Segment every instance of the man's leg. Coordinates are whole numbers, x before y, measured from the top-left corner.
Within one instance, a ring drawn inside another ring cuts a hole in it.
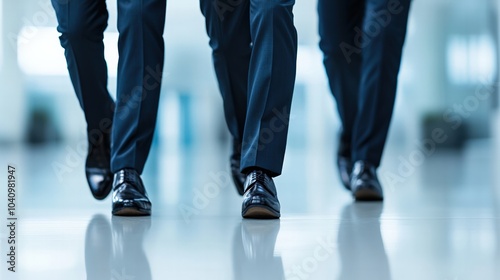
[[[201,9],[204,16],[205,16],[207,33],[210,38],[210,45],[213,51],[213,59],[215,71],[218,80],[219,88],[223,98],[226,121],[230,132],[234,138],[240,141],[242,140],[245,122],[247,103],[248,81],[248,73],[251,51],[251,44],[249,14],[249,4],[248,0],[201,0]]]
[[[296,72],[297,40],[297,35],[293,22],[293,11],[294,0],[250,0],[250,16],[251,36],[253,44],[249,70],[248,103],[242,149],[242,170],[247,176],[244,187],[245,192],[242,207],[242,217],[247,218],[267,219],[280,217],[280,206],[275,185],[271,177],[281,175],[286,144],[290,112]]]
[[[240,172],[241,152],[241,146],[247,109],[248,83],[248,75],[251,51],[251,45],[249,11],[249,4],[248,0],[201,0],[200,3],[202,12],[205,17],[207,33],[210,38],[210,45],[213,51],[213,58],[214,66],[218,81],[220,91],[222,95],[226,122],[233,139],[233,151],[230,161],[233,180],[239,194],[243,195],[243,187],[245,176]]]
[[[118,45],[119,51],[117,98],[112,137],[112,148],[111,169],[115,174],[113,189],[113,207],[112,214],[117,215],[151,215],[151,203],[147,196],[146,190],[140,177],[150,150],[156,122],[164,59],[164,45],[163,36],[166,8],[166,0],[118,0],[118,31],[120,32]]]
[[[85,115],[89,144],[89,150],[85,167],[87,180],[92,193],[96,199],[104,199],[111,191],[112,177],[110,170],[110,136],[113,117],[114,103],[107,90],[107,68],[104,56],[103,33],[107,25],[108,15],[105,0],[84,0],[78,1],[52,0],[58,20],[58,31],[61,32],[60,41],[64,49],[71,81]]]
[[[346,0],[319,0],[318,5],[320,44],[320,48],[324,55],[324,64],[332,93],[337,103],[337,107],[342,124],[342,130],[338,154],[344,157],[351,158],[352,134],[357,112],[359,89],[361,78],[362,43],[357,36],[356,30],[361,30],[362,26],[364,11],[364,0],[344,1]]]
[[[356,122],[354,128],[353,157],[354,165],[351,177],[351,190],[356,200],[383,200],[383,194],[382,187],[377,177],[376,171],[379,166],[393,111],[397,86],[397,79],[400,66],[403,46],[405,39],[410,4],[410,0],[367,0],[366,15],[363,26],[365,45],[363,49],[363,56],[360,93],[360,100]]]
[[[247,172],[256,169],[260,169],[272,176],[277,176],[281,174],[286,145],[290,112],[296,72],[297,42],[297,35],[293,21],[293,11],[294,0],[250,0],[250,13],[251,35],[253,45],[250,63],[248,91],[249,91],[247,112],[242,149],[242,170]]]
[[[51,0],[56,12],[59,25],[57,29],[61,34],[60,39],[61,44],[65,50],[66,59],[71,80],[81,106],[84,111],[89,131],[93,129],[99,129],[102,121],[106,119],[111,121],[113,118],[113,111],[114,103],[107,90],[107,68],[104,55],[103,33],[107,26],[108,15],[105,0],[84,0],[78,1],[56,0]]]
[[[381,157],[387,136],[393,110],[397,86],[397,81],[402,55],[402,50],[405,39],[410,4],[410,0],[367,0],[366,13],[363,29],[366,39],[363,55],[362,74],[360,90],[360,101],[358,109],[358,114],[354,128],[353,160],[365,160],[376,166],[380,164]]]
[[[342,129],[337,150],[337,165],[340,178],[345,188],[350,189],[350,174],[352,171],[352,158],[351,151],[353,139],[353,133],[354,125],[357,113],[359,96],[359,87],[361,79],[362,43],[361,39],[357,34],[361,31],[364,13],[365,0],[355,0],[351,1],[339,0],[319,0],[318,4],[319,24],[319,33],[321,38],[320,47],[324,55],[324,63],[331,90],[336,101],[338,110],[342,125]]]
[[[134,169],[140,174],[143,170],[150,148],[156,123],[157,114],[164,60],[164,46],[163,35],[166,7],[166,0],[118,0],[118,8],[119,54],[117,96],[114,122],[112,136],[112,149],[111,168],[113,172],[126,168]]]

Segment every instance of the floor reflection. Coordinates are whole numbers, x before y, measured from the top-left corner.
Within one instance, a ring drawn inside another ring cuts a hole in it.
[[[283,273],[288,280],[360,279],[409,280],[438,279],[442,280],[465,279],[500,280],[500,181],[492,182],[492,170],[498,170],[498,163],[492,164],[490,146],[481,143],[469,147],[465,153],[437,153],[426,160],[426,167],[421,167],[406,184],[386,191],[387,198],[383,204],[355,203],[338,183],[330,157],[303,155],[314,150],[289,149],[288,170],[277,181],[283,189],[280,197],[284,215],[280,221],[241,221],[241,197],[237,196],[232,185],[228,183],[191,221],[186,221],[179,210],[180,205],[194,206],[193,201],[206,185],[214,182],[211,174],[227,170],[227,157],[215,149],[205,152],[194,150],[192,154],[171,150],[154,150],[151,164],[144,177],[151,190],[155,212],[151,218],[111,218],[110,201],[95,201],[89,194],[84,175],[78,168],[59,183],[49,162],[63,162],[67,154],[65,145],[22,150],[18,164],[24,171],[23,195],[22,219],[18,234],[22,245],[18,247],[19,265],[18,279],[46,279],[55,280],[84,279],[129,280],[168,279],[258,279],[283,279]],[[325,157],[313,166],[318,172],[303,174],[304,166]],[[0,280],[13,279],[6,269],[0,271]],[[11,150],[0,148],[0,155],[11,158]],[[430,172],[444,165],[447,171],[440,173]],[[0,246],[0,254],[7,254],[5,246]],[[298,266],[305,274],[293,273]],[[397,159],[398,153],[387,157]]]
[[[341,261],[341,271],[339,279],[346,280],[363,280],[367,279],[376,280],[387,280],[391,279],[390,267],[385,250],[380,228],[380,218],[383,208],[383,203],[369,203],[354,203],[346,205],[342,211],[342,222],[339,227],[338,242]]]
[[[267,220],[263,221],[253,220],[243,220],[235,231],[233,239],[233,264],[234,280],[256,279],[263,280],[267,279],[272,280],[276,280],[285,279],[283,264],[281,256],[275,256],[274,253],[277,237],[280,229],[280,220]]]
[[[85,267],[88,280],[110,279],[114,280],[131,279],[136,279],[147,280],[152,279],[151,270],[148,259],[143,248],[144,238],[151,226],[151,217],[117,217],[113,216],[111,219],[111,225],[106,216],[100,214],[94,216],[87,226],[85,241]]]

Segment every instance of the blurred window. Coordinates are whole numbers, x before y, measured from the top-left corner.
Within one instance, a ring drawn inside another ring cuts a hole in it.
[[[447,71],[449,79],[453,84],[462,85],[470,85],[480,83],[489,83],[493,82],[496,72],[496,60],[495,45],[491,36],[485,35],[462,36],[464,35],[454,35],[450,37],[447,46]]]
[[[20,68],[26,75],[41,76],[64,76],[68,75],[64,51],[59,42],[59,34],[55,27],[24,26],[21,30],[18,42],[18,55]],[[118,32],[105,32],[105,36],[104,40],[105,46],[105,55],[108,68],[108,73],[110,77],[116,77],[117,70],[118,56],[117,46],[118,36]]]

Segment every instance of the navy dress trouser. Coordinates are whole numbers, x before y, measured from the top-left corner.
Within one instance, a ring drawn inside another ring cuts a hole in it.
[[[70,77],[86,119],[90,141],[95,142],[102,138],[95,132],[107,133],[111,132],[111,171],[115,172],[124,168],[132,168],[142,173],[150,148],[155,127],[161,83],[164,55],[163,33],[165,20],[166,0],[118,0],[119,61],[118,66],[116,103],[110,96],[107,89],[107,68],[104,55],[103,33],[107,26],[108,14],[105,0],[52,0],[58,20],[58,30],[61,34],[60,41],[65,53]]]
[[[320,38],[320,47],[324,54],[324,63],[332,92],[337,102],[338,111],[342,122],[341,144],[338,153],[343,156],[350,157],[353,161],[364,160],[378,166],[380,162],[386,140],[394,106],[397,84],[397,80],[406,33],[410,4],[410,0],[319,0],[318,6]]]
[[[201,0],[201,10],[206,19],[206,26],[213,52],[213,62],[223,100],[226,122],[233,138],[242,143],[241,171],[245,172],[255,168],[264,169],[274,176],[281,174],[287,138],[289,117],[296,72],[297,36],[293,21],[293,11],[294,0]]]

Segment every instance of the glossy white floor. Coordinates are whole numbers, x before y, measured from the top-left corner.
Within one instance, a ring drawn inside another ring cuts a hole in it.
[[[398,157],[410,154],[389,148],[380,174],[385,184],[386,199],[384,203],[353,203],[349,194],[340,186],[330,152],[293,148],[288,149],[284,174],[276,180],[282,207],[282,219],[274,221],[241,220],[240,215],[240,199],[229,180],[227,164],[227,149],[204,152],[193,148],[182,151],[158,147],[154,148],[144,175],[154,209],[152,218],[123,218],[110,216],[110,199],[100,202],[93,200],[87,188],[82,170],[82,157],[70,152],[79,150],[76,145],[66,144],[52,147],[5,149],[1,151],[6,160],[17,164],[18,184],[17,273],[8,273],[6,261],[7,246],[5,225],[1,231],[1,279],[111,279],[118,280],[177,279],[404,279],[428,280],[500,279],[500,196],[490,168],[492,157],[490,142],[469,145],[463,153],[439,152],[425,158],[422,165],[417,164],[404,175]],[[1,217],[5,222],[6,192],[2,187]],[[54,163],[65,165],[67,172],[58,174],[53,168]],[[389,175],[400,175],[400,183],[390,183]]]

